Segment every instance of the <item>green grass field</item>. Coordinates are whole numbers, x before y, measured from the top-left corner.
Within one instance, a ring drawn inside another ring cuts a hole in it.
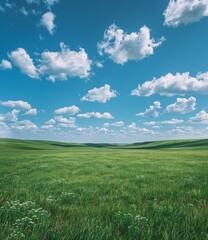
[[[208,140],[166,141],[139,143],[128,145],[96,144],[75,144],[44,141],[28,141],[8,139],[0,139],[0,240],[17,240],[21,239],[30,240],[79,240],[125,240],[204,240],[208,239]]]

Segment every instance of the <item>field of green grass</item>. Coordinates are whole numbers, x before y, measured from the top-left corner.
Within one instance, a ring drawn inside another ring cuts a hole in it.
[[[166,141],[139,143],[127,145],[99,144],[75,144],[46,141],[28,141],[9,139],[0,139],[0,240],[7,240],[123,240],[208,240],[208,140],[196,140]]]

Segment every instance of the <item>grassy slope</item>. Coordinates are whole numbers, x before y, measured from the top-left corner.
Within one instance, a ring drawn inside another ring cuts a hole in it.
[[[208,139],[190,140],[169,140],[159,141],[145,142],[141,142],[130,144],[121,144],[91,143],[80,144],[76,143],[68,143],[52,141],[36,140],[27,140],[7,139],[0,139],[0,148],[5,149],[10,148],[17,149],[40,150],[57,150],[57,148],[61,148],[82,147],[93,147],[97,148],[128,149],[173,149],[177,148],[179,149],[184,148],[191,149],[195,148],[202,149],[208,149]]]
[[[0,211],[0,239],[20,239],[35,240],[39,239],[54,240],[61,239],[122,240],[126,239],[145,240],[204,240],[208,239],[208,223],[207,219],[208,213],[208,176],[207,172],[208,166],[208,140],[166,141],[133,144],[129,145],[74,144],[44,141],[26,141],[10,139],[0,139],[0,206],[4,207]],[[30,216],[31,208],[37,210],[37,220],[32,217],[32,222],[37,223],[33,228],[23,224],[17,225],[17,220],[23,221],[20,215]],[[35,202],[35,206],[31,205],[26,209],[20,204],[15,203],[12,208],[5,203],[18,200],[22,203],[29,201]],[[38,213],[39,208],[46,210],[50,215],[45,217]],[[25,237],[21,238],[14,234],[14,230],[19,233],[24,233]]]

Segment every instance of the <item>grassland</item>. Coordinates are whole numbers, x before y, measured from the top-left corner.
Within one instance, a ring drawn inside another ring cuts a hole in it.
[[[204,240],[208,239],[208,140],[161,141],[157,142],[139,143],[128,145],[96,144],[74,144],[44,141],[27,141],[8,139],[0,139],[0,240],[17,240],[21,239],[30,240],[117,240]]]

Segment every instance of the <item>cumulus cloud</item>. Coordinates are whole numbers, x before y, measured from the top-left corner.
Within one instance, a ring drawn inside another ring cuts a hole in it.
[[[13,109],[12,111],[7,113],[4,115],[2,115],[3,119],[2,120],[6,122],[17,122],[18,120],[18,118],[19,110]]]
[[[6,101],[0,101],[0,106],[8,107],[13,109],[13,110],[5,115],[4,119],[5,121],[9,119],[10,118],[16,121],[17,121],[17,117],[20,111],[25,111],[23,115],[31,115],[36,116],[37,114],[37,110],[36,108],[32,108],[31,104],[27,102],[20,100],[16,101],[10,100]]]
[[[207,124],[208,124],[208,113],[207,113],[203,110],[201,111],[200,112],[195,115],[197,116],[191,117],[189,121],[192,123]]]
[[[191,127],[189,126],[176,126],[176,127],[172,129],[169,131],[170,133],[179,134],[186,134],[191,135],[197,132]]]
[[[0,69],[7,70],[12,69],[12,65],[11,62],[10,62],[6,60],[4,58],[0,64]]]
[[[43,15],[41,19],[41,25],[45,27],[46,27],[46,28],[52,36],[53,32],[54,34],[55,27],[56,27],[54,23],[55,17],[55,16],[52,12],[48,12],[44,14]]]
[[[92,117],[102,119],[100,118],[107,119],[111,119],[115,118],[110,114],[111,113],[105,112],[102,114],[98,112],[89,112],[82,114],[78,114],[77,116],[81,118],[90,118]]]
[[[75,118],[69,118],[69,119],[62,116],[55,116],[54,119],[56,122],[63,123],[69,123],[74,122]]]
[[[11,128],[17,130],[37,130],[38,128],[38,126],[29,120],[23,120],[18,122],[17,122],[11,125]]]
[[[19,68],[21,72],[32,78],[39,78],[37,70],[33,63],[33,61],[31,57],[29,55],[24,48],[18,48],[17,50],[13,51],[8,55],[13,64]]]
[[[154,94],[159,94],[165,96],[172,96],[177,95],[192,94],[197,93],[204,94],[208,94],[208,73],[202,73],[199,74],[195,77],[191,77],[188,71],[185,73],[178,73],[174,75],[170,73],[157,79],[157,77],[150,81],[147,81],[141,85],[137,85],[139,86],[131,92],[131,95],[138,96],[150,96]]]
[[[0,101],[0,105],[6,107],[8,107],[16,109],[28,110],[31,109],[31,105],[27,102],[25,102],[21,100],[15,101],[9,100],[7,101]]]
[[[184,114],[195,110],[196,103],[196,99],[195,97],[191,97],[187,99],[185,98],[177,98],[177,101],[175,103],[171,104],[166,107],[166,111],[169,112]]]
[[[150,30],[148,27],[144,26],[140,28],[139,32],[133,32],[129,34],[125,33],[124,31],[114,24],[112,24],[106,30],[104,34],[104,40],[98,44],[98,51],[101,56],[105,54],[109,55],[110,59],[114,62],[118,64],[122,64],[122,65],[130,60],[141,60],[149,56],[154,54],[154,49],[160,46],[164,40],[164,36],[156,42],[153,38],[150,37]]]
[[[74,115],[78,113],[80,111],[79,107],[78,107],[74,105],[73,105],[69,107],[65,107],[61,108],[55,110],[55,114],[59,115],[64,114]]]
[[[94,88],[88,91],[88,93],[80,99],[83,101],[98,102],[105,103],[112,98],[116,97],[116,91],[110,89],[110,85],[106,84],[103,87],[99,88]]]
[[[149,108],[145,110],[145,112],[140,113],[136,114],[136,116],[140,116],[143,117],[147,116],[148,117],[152,117],[157,118],[159,116],[159,112],[156,110],[161,109],[161,103],[159,101],[155,101]]]
[[[136,123],[132,122],[131,124],[127,126],[127,128],[130,133],[145,134],[154,134],[154,131],[150,130],[146,128],[141,128],[136,125]]]
[[[68,127],[70,128],[74,128],[76,127],[75,123],[76,119],[71,117],[70,119],[69,117],[69,119],[62,116],[55,116],[54,119],[58,125],[58,126],[68,128]]]
[[[137,127],[136,123],[132,122],[131,124],[127,126],[127,128],[133,130],[137,128]]]
[[[53,119],[51,119],[46,122],[44,123],[47,125],[53,125],[57,122]]]
[[[35,108],[31,108],[33,109],[28,109],[30,110],[26,111],[24,115],[32,115],[36,116],[37,114],[37,109]]]
[[[89,77],[91,69],[92,61],[89,59],[87,54],[83,48],[80,48],[79,52],[73,51],[71,51],[65,44],[61,42],[60,44],[61,50],[60,52],[56,52],[44,51],[41,55],[40,63],[39,67],[39,71],[41,75],[47,75],[49,80],[53,82],[57,80],[67,80],[67,78],[74,77],[85,78]]]
[[[202,18],[208,16],[208,0],[170,0],[166,10],[164,12],[165,20],[164,24],[168,26],[176,27],[181,24],[187,25],[187,24],[199,21]]]

